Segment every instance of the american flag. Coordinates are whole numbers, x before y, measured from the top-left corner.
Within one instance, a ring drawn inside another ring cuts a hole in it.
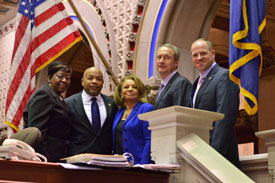
[[[73,25],[73,21],[66,11],[63,3],[59,0],[20,0],[16,21],[16,27],[15,40],[12,58],[10,74],[10,80],[8,84],[8,91],[6,103],[6,124],[12,127],[14,130],[19,131],[19,125],[22,119],[23,111],[30,96],[35,91],[35,74],[75,44],[82,39],[80,34],[76,27]]]

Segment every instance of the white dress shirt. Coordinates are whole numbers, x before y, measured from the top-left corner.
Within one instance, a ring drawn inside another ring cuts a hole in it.
[[[91,106],[92,102],[91,98],[95,96],[91,96],[84,91],[86,90],[83,90],[82,95],[82,99],[85,111],[87,116],[91,123],[92,125],[92,121]],[[100,115],[101,127],[103,126],[105,119],[106,121],[107,113],[106,108],[104,102],[104,101],[101,95],[99,94],[100,95],[96,96],[97,100],[96,100],[99,107]]]

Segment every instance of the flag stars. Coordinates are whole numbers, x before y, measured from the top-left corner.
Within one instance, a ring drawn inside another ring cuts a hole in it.
[[[26,14],[30,13],[29,12],[29,10],[25,9],[24,12]]]
[[[26,5],[26,2],[23,1],[21,4],[24,6]]]

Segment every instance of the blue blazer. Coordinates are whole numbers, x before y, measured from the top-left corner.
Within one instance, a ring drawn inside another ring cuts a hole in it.
[[[150,152],[151,144],[151,131],[147,129],[149,125],[147,121],[139,120],[138,115],[144,113],[148,112],[153,110],[155,108],[151,104],[147,103],[138,102],[130,114],[125,121],[123,125],[122,133],[123,141],[123,152],[128,152],[132,154],[134,158],[134,164],[147,164],[151,162]],[[113,137],[113,149],[115,149],[115,130],[117,125],[121,119],[123,115],[126,108],[124,107],[120,109],[119,109],[116,114],[114,120],[113,129],[112,127]]]

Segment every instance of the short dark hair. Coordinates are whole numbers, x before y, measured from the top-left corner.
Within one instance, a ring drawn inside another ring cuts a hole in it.
[[[138,101],[143,102],[148,102],[146,94],[146,89],[143,83],[137,76],[129,75],[130,76],[125,76],[121,81],[117,87],[115,91],[115,93],[114,98],[116,103],[119,107],[123,107],[125,104],[124,105],[124,100],[121,95],[122,87],[125,81],[128,80],[133,80],[135,83],[139,92],[139,96]]]
[[[50,79],[51,79],[54,74],[60,70],[70,73],[72,72],[71,69],[71,67],[67,64],[61,61],[54,61],[50,63],[48,67],[48,75]]]
[[[173,50],[174,54],[174,59],[175,61],[179,61],[180,56],[180,52],[178,48],[177,46],[176,48],[176,46],[172,44],[167,43],[165,44],[164,44],[160,46],[159,46],[158,50],[163,47],[169,48]]]

